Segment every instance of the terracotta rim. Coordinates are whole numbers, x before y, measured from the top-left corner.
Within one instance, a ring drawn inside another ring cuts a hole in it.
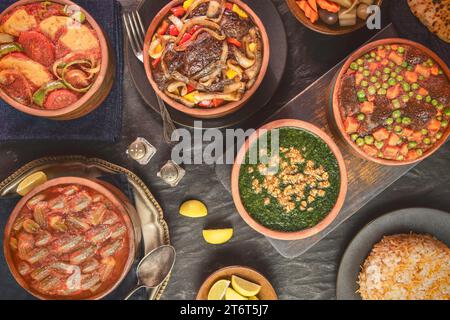
[[[339,101],[339,94],[341,90],[342,78],[345,73],[349,68],[352,61],[363,55],[367,52],[380,45],[391,44],[403,44],[411,46],[420,50],[426,54],[439,64],[447,78],[450,82],[450,71],[445,62],[431,50],[416,42],[400,38],[389,38],[376,41],[363,46],[352,54],[349,57],[337,75],[336,82],[332,94],[332,110],[334,123],[339,132],[339,136],[349,145],[354,153],[365,160],[374,162],[382,165],[393,166],[398,166],[411,164],[419,162],[430,156],[440,148],[446,141],[450,134],[450,127],[448,127],[442,138],[434,144],[434,146],[420,157],[414,160],[407,160],[399,161],[376,158],[369,156],[359,148],[356,145],[345,132],[343,124],[343,120],[341,115]]]
[[[233,166],[231,180],[232,196],[238,212],[247,224],[255,230],[260,233],[271,238],[282,240],[296,240],[308,238],[322,231],[332,223],[339,213],[344,203],[347,194],[348,182],[347,171],[344,159],[338,147],[331,137],[317,127],[309,123],[300,120],[290,119],[282,119],[267,124],[259,128],[268,130],[285,127],[301,129],[318,136],[322,141],[326,143],[335,156],[338,163],[340,174],[340,188],[338,197],[334,206],[325,218],[316,225],[310,228],[294,232],[285,232],[272,230],[262,225],[258,222],[248,213],[243,204],[240,196],[239,185],[239,176],[241,164],[245,158],[248,150],[261,136],[262,132],[258,130],[249,137],[238,153]]]
[[[306,27],[311,30],[325,35],[342,35],[350,33],[358,30],[362,28],[367,24],[363,21],[357,17],[357,24],[353,26],[344,27],[338,26],[335,27],[326,25],[325,23],[319,20],[320,22],[313,23],[307,18],[305,14],[296,3],[296,0],[286,0],[287,3],[290,10],[295,17],[300,22]],[[383,0],[378,0],[377,5],[381,8]]]
[[[90,188],[106,197],[119,210],[126,225],[128,232],[129,249],[128,257],[120,277],[112,286],[105,290],[87,298],[89,300],[95,300],[103,298],[114,290],[122,281],[131,269],[135,256],[135,248],[134,229],[129,216],[122,202],[110,191],[102,185],[94,180],[76,177],[63,177],[50,180],[39,186],[30,192],[19,201],[11,214],[5,227],[3,249],[8,266],[14,278],[20,286],[32,295],[43,300],[55,299],[50,296],[43,295],[29,287],[17,270],[14,264],[9,245],[9,239],[14,221],[25,205],[27,201],[37,194],[50,188],[58,185],[77,184]],[[69,295],[66,299],[72,299]],[[59,299],[65,299],[58,296]]]
[[[150,60],[147,53],[149,49],[151,39],[161,21],[166,15],[172,7],[181,4],[185,0],[173,0],[160,11],[153,20],[147,32],[144,45],[144,64],[148,80],[156,93],[160,97],[170,106],[179,111],[194,117],[201,118],[218,118],[234,112],[244,106],[257,90],[261,84],[266,74],[268,67],[270,55],[270,42],[265,27],[260,19],[251,8],[240,0],[231,0],[229,1],[237,4],[246,12],[250,15],[252,20],[259,29],[261,34],[263,45],[263,59],[261,69],[255,83],[250,90],[247,90],[241,100],[235,102],[231,102],[219,107],[207,109],[195,108],[190,108],[168,97],[164,92],[160,90],[153,78]]]
[[[253,274],[262,279],[265,283],[260,285],[270,291],[274,298],[273,300],[278,300],[276,292],[269,280],[263,275],[259,272],[252,268],[244,266],[236,265],[234,266],[230,266],[222,268],[216,271],[209,276],[202,284],[200,288],[196,297],[196,300],[204,300],[204,291],[208,289],[207,285],[212,282],[213,283],[221,279],[226,272],[230,271],[235,272],[237,276],[241,276],[243,271],[247,271]],[[245,279],[251,281],[253,279]]]
[[[110,62],[110,55],[107,41],[103,31],[101,28],[89,13],[83,8],[77,4],[69,0],[49,0],[52,2],[67,5],[75,5],[79,6],[85,15],[87,21],[97,34],[101,49],[102,60],[100,73],[98,75],[96,80],[91,88],[75,103],[65,108],[54,110],[42,110],[29,107],[19,103],[10,97],[0,89],[0,96],[7,104],[20,111],[30,115],[48,118],[54,118],[68,116],[82,107],[99,92],[104,82],[108,81],[106,77],[108,66]],[[7,13],[16,7],[37,2],[42,2],[42,0],[20,0],[10,6],[0,14],[0,19]],[[96,106],[97,108],[103,100]]]

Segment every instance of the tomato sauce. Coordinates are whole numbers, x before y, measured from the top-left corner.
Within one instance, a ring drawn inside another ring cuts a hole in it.
[[[14,266],[31,290],[51,299],[85,299],[108,290],[120,279],[128,259],[130,243],[128,227],[119,209],[114,206],[106,197],[94,190],[85,186],[71,184],[52,187],[36,195],[28,201],[13,223],[12,230],[9,240]]]
[[[87,21],[85,13],[78,8],[74,8],[47,1],[43,1],[17,7],[4,15],[0,21],[0,90],[17,102],[33,108],[52,110],[65,108],[71,106],[79,100],[90,90],[97,78],[101,64],[101,49],[98,35],[94,29]]]

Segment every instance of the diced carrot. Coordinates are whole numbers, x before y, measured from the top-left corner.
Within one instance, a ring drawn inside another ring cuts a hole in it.
[[[381,62],[381,63],[383,66],[387,66],[389,64],[389,60],[387,59],[383,59]]]
[[[432,119],[428,125],[428,129],[433,135],[438,132],[441,127],[441,122],[436,119]]]
[[[382,58],[386,58],[386,51],[383,49],[378,49],[377,51],[377,55],[381,57]]]
[[[389,135],[389,133],[387,129],[385,128],[381,128],[374,132],[373,133],[374,138],[378,141],[382,141],[388,139]]]
[[[408,128],[404,128],[402,131],[402,135],[406,137],[409,137],[413,135],[414,131],[412,129]]]
[[[408,82],[413,83],[417,82],[418,78],[418,77],[417,73],[409,71],[406,71],[405,73],[405,77]]]
[[[409,149],[408,150],[408,146],[406,143],[404,144],[400,147],[400,154],[404,156],[407,156]]]
[[[336,3],[326,0],[316,0],[317,3],[319,7],[330,12],[335,13],[339,12],[340,8],[340,6]]]
[[[365,78],[364,77],[361,73],[357,73],[355,77],[355,79],[356,85],[360,85],[361,81]]]
[[[351,134],[356,132],[359,128],[359,123],[356,118],[351,117],[347,117],[345,121],[344,120],[344,125],[346,133]]]
[[[436,76],[439,75],[439,68],[435,63],[431,69],[431,74]]]
[[[409,140],[414,141],[418,143],[420,143],[422,141],[423,135],[420,131],[416,131],[410,136]]]
[[[375,101],[375,96],[373,95],[369,95],[367,98],[368,101],[373,102]]]
[[[384,154],[385,158],[391,159],[395,159],[397,156],[399,152],[399,147],[387,146],[386,146],[383,151],[383,156]]]
[[[368,145],[364,145],[362,148],[365,153],[370,156],[373,157],[377,156],[378,152],[378,149],[376,147]]]
[[[391,49],[395,51],[397,51],[398,47],[398,45],[394,44],[392,46],[391,44]]]
[[[403,58],[396,53],[395,52],[391,52],[389,55],[389,59],[396,63],[397,65],[401,65],[403,62]]]
[[[308,3],[311,8],[316,12],[318,12],[317,4],[316,0],[308,0]]]
[[[418,158],[419,156],[416,150],[410,150],[407,155],[406,158],[406,160],[413,160]]]
[[[391,100],[394,99],[398,97],[400,93],[400,85],[398,84],[396,85],[391,87],[387,90],[387,94],[386,97]]]
[[[365,114],[372,114],[374,110],[374,104],[373,102],[365,101],[362,106],[361,108],[361,112],[363,112]]]
[[[400,138],[397,134],[393,133],[389,136],[388,143],[388,145],[391,146],[397,146],[400,140]]]
[[[422,86],[418,91],[418,93],[424,97],[428,95],[429,92],[424,88]]]
[[[377,70],[378,66],[378,64],[373,62],[372,62],[370,63],[369,64],[369,69],[371,73],[372,73]]]
[[[416,72],[423,76],[427,78],[430,77],[431,71],[430,69],[419,64],[417,66],[416,64],[415,72]]]

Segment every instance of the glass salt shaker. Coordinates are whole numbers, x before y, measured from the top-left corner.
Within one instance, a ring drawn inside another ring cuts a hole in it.
[[[157,176],[159,177],[168,184],[172,187],[176,187],[185,175],[185,170],[177,164],[171,160],[169,160],[161,169],[158,173]]]
[[[144,138],[138,137],[128,148],[126,152],[128,156],[136,161],[140,164],[143,165],[147,165],[156,153],[157,149]]]

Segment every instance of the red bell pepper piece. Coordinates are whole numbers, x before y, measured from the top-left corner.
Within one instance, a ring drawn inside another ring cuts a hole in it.
[[[169,23],[165,20],[164,20],[159,28],[158,27],[157,34],[162,35],[164,35],[167,31],[167,30],[169,27]]]
[[[202,27],[198,25],[194,25],[190,30],[189,33],[192,35],[193,34],[197,31],[202,28]]]
[[[186,11],[183,6],[177,6],[179,7],[175,7],[171,9],[171,12],[177,17],[183,17],[185,15]]]
[[[172,36],[177,36],[179,35],[179,31],[177,27],[175,25],[171,24],[169,28],[169,34]]]
[[[192,35],[188,33],[185,33],[182,38],[180,42],[180,45],[182,45],[189,41],[192,37]]]
[[[233,4],[229,2],[226,2],[225,7],[227,10],[232,11],[233,7]]]
[[[190,93],[194,91],[195,89],[192,85],[188,84],[187,87],[187,93]]]
[[[206,101],[202,101],[198,103],[199,108],[200,107],[209,108],[211,105],[211,101],[209,100],[204,100]]]
[[[161,57],[158,58],[153,60],[152,63],[152,67],[155,68],[156,68],[161,60]]]
[[[241,42],[234,38],[228,38],[227,41],[228,43],[236,46],[237,47],[241,47],[242,43],[241,45]]]
[[[220,106],[224,103],[224,100],[222,99],[214,98],[212,102],[214,107],[216,108]]]

